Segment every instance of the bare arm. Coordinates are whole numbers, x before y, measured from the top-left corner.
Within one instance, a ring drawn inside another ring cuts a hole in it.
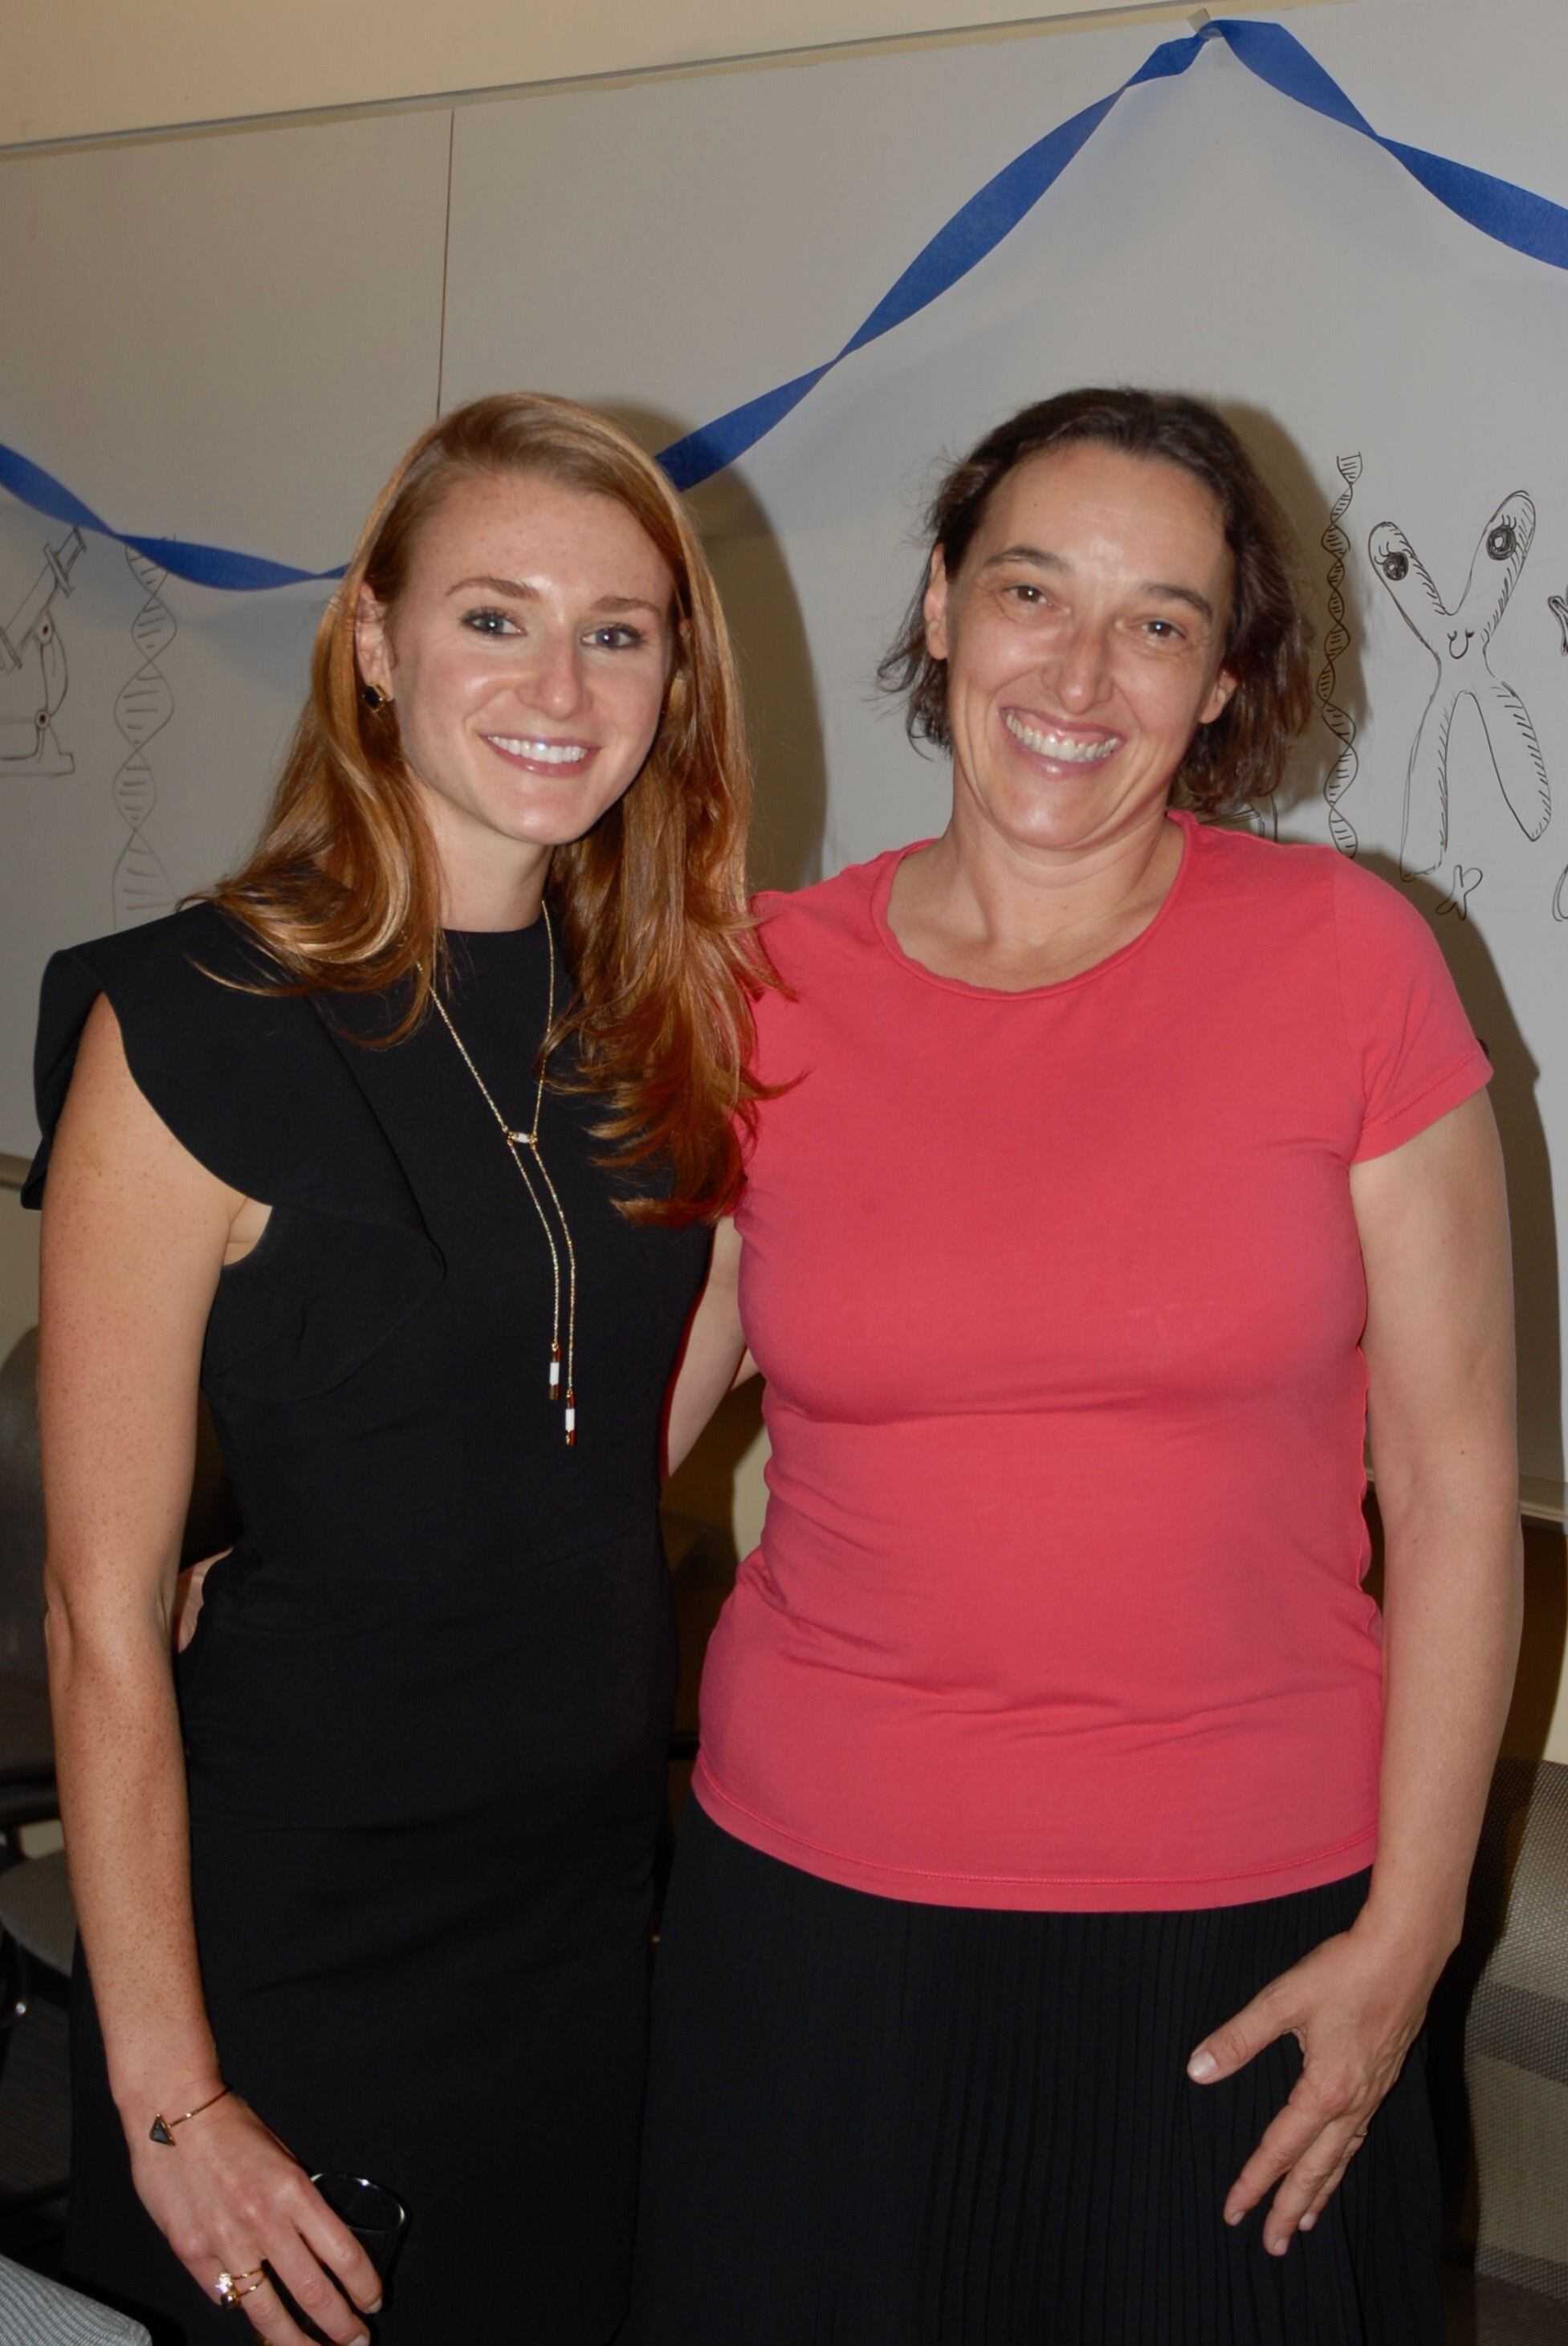
[[[101,997],[89,1015],[51,1160],[43,1227],[40,1393],[47,1528],[46,1626],[63,1819],[80,1923],[137,2188],[174,2249],[210,2296],[219,2270],[246,2273],[266,2256],[333,2340],[361,2338],[364,2327],[326,2280],[315,2256],[325,2258],[367,2305],[379,2294],[372,2268],[262,2124],[234,2096],[178,2128],[172,2148],[148,2140],[155,2112],[175,2116],[219,2094],[224,2085],[203,2001],[191,1912],[184,1768],[170,1666],[172,1606],[193,1455],[199,1369],[206,1321],[225,1260],[244,1250],[264,1212],[216,1180],[172,1137],[134,1086],[110,1005]],[[266,2285],[244,2300],[253,2325],[284,2346],[303,2337]]]
[[[1440,1969],[1459,1941],[1471,1869],[1514,1677],[1521,1628],[1522,1568],[1516,1443],[1512,1274],[1503,1168],[1490,1106],[1477,1097],[1402,1150],[1358,1168],[1351,1184],[1369,1270],[1369,1303],[1365,1345],[1370,1378],[1369,1423],[1379,1502],[1386,1535],[1384,1586],[1386,1696],[1380,1848],[1365,1920],[1390,1939],[1419,1933],[1422,1958]]]
[[[1461,1933],[1466,1889],[1518,1656],[1522,1570],[1514,1417],[1512,1282],[1503,1169],[1490,1106],[1478,1096],[1398,1150],[1351,1169],[1351,1192],[1367,1272],[1369,1421],[1379,1501],[1385,1528],[1385,1712],[1379,1848],[1368,1901],[1354,1926],[1287,1973],[1195,2053],[1193,2075],[1204,2083],[1229,2075],[1280,2034],[1295,2032],[1306,2055],[1302,2077],[1231,2190],[1225,2215],[1235,2222],[1279,2182],[1263,2237],[1276,2254],[1314,2222],[1341,2178],[1421,2024],[1431,1991]]]
[[[667,1429],[666,1473],[672,1475],[682,1464],[726,1394],[758,1371],[746,1347],[739,1317],[738,1284],[742,1243],[732,1219],[727,1219],[717,1224],[707,1283],[692,1321],[671,1395]]]

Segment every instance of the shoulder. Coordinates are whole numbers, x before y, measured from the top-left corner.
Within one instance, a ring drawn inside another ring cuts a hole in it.
[[[865,862],[849,866],[832,877],[795,892],[762,892],[753,902],[760,939],[779,974],[790,984],[812,975],[821,965],[835,965],[875,944],[874,900],[903,850],[890,850]]]
[[[298,994],[275,991],[278,971],[254,935],[205,902],[150,923],[56,952],[44,972],[35,1056],[35,1096],[43,1142],[23,1198],[38,1202],[53,1136],[70,1085],[87,1018],[101,995],[114,1011],[127,1066],[138,1089],[191,1152],[239,1188],[226,1135],[251,1114],[289,1122],[288,1102],[298,1094],[300,1032],[314,1023],[309,1004]]]
[[[1343,949],[1399,962],[1411,959],[1441,961],[1442,955],[1430,922],[1414,900],[1394,884],[1329,848],[1317,851],[1331,866],[1335,923]]]
[[[792,892],[766,892],[754,901],[759,939],[779,984],[766,991],[754,1004],[755,1035],[754,1071],[765,1084],[791,1083],[822,1049],[824,1035],[848,1005],[864,1002],[876,983],[877,964],[883,960],[873,908],[878,890],[898,857],[895,851],[843,870],[831,878]]]
[[[1428,917],[1404,890],[1330,845],[1262,841],[1248,834],[1211,833],[1222,867],[1237,874],[1275,936],[1321,934],[1331,946],[1343,973],[1361,978],[1379,971],[1393,978],[1443,967],[1443,955]],[[1302,916],[1294,923],[1288,916],[1293,906]]]
[[[94,991],[137,1000],[149,992],[199,1001],[267,983],[277,972],[258,938],[209,903],[200,902],[155,921],[77,944],[55,954],[46,970],[44,986],[46,1004],[52,991],[64,985],[74,991],[90,983]]]
[[[1319,896],[1337,909],[1347,903],[1370,918],[1390,920],[1398,926],[1410,919],[1424,927],[1422,917],[1400,889],[1332,846],[1308,842],[1265,839],[1249,831],[1195,823],[1192,836],[1207,880],[1272,904]]]
[[[297,994],[278,992],[279,971],[255,935],[205,902],[158,920],[67,947],[50,958],[43,975],[35,1062],[39,1113],[46,1130],[62,1101],[84,1025],[99,995],[110,1003],[133,1073],[164,1064],[199,1068],[214,1058],[268,1046],[297,1030],[305,1005]]]
[[[1196,823],[1189,836],[1204,884],[1242,901],[1255,902],[1263,916],[1288,903],[1319,901],[1327,913],[1333,886],[1333,866],[1345,861],[1338,850],[1311,843],[1260,838],[1251,831]]]
[[[1364,952],[1425,955],[1437,949],[1426,917],[1400,889],[1329,845],[1266,840],[1250,833],[1202,826],[1193,834],[1203,894],[1227,902],[1237,918],[1250,918],[1280,948],[1291,936]]]

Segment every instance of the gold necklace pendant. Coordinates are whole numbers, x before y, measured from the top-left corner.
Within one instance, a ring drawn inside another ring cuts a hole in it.
[[[566,1447],[576,1446],[575,1352],[577,1279],[575,1250],[565,1211],[540,1150],[539,1127],[555,1012],[555,974],[553,931],[547,905],[542,904],[548,954],[547,1011],[537,1077],[532,1129],[515,1129],[507,1123],[467,1049],[439,992],[432,986],[432,999],[444,1026],[492,1114],[529,1197],[545,1234],[552,1266],[553,1304],[547,1391],[551,1402],[562,1400],[565,1373],[564,1441]],[[526,1149],[554,1212],[555,1227],[523,1154]],[[562,1349],[562,1250],[565,1256],[565,1345]]]

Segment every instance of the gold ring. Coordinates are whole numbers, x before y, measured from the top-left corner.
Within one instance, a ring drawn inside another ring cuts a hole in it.
[[[243,2300],[261,2287],[268,2278],[264,2265],[234,2274],[223,2270],[218,2276],[215,2287],[219,2301],[226,2308],[238,2307]]]

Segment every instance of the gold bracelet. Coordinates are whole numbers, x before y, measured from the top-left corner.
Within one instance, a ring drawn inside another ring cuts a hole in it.
[[[172,2129],[212,2106],[229,2094],[232,2089],[225,2086],[217,2094],[179,2116],[167,2119],[161,2112],[157,2112],[149,2130],[149,2139],[163,2146],[176,2147]]]

